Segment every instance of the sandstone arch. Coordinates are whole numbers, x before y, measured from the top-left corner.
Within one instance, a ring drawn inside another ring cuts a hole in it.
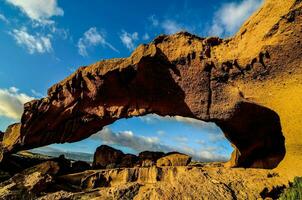
[[[190,54],[185,58],[170,62],[164,53],[154,44],[139,47],[129,59],[122,59],[110,61],[112,68],[107,68],[108,61],[101,62],[94,66],[81,68],[69,78],[51,88],[48,93],[48,97],[26,104],[21,127],[21,143],[17,145],[15,149],[26,149],[54,143],[73,142],[83,139],[100,130],[104,126],[112,123],[117,119],[144,115],[150,113],[155,113],[162,116],[172,116],[177,115],[207,121],[216,122],[222,129],[236,150],[230,163],[231,166],[253,167],[274,168],[281,161],[285,154],[284,141],[278,116],[275,112],[251,102],[244,98],[238,89],[232,86],[233,92],[227,95],[224,91],[224,80],[213,78],[213,71],[216,67],[211,63],[202,62],[202,58],[197,58]],[[181,32],[178,36],[190,38],[195,36]]]

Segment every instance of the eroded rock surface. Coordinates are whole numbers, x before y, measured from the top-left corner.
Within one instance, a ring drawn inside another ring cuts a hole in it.
[[[53,178],[52,176],[57,174],[60,170],[58,163],[51,161],[46,162],[25,170],[20,173],[16,174],[8,180],[0,183],[0,199],[6,199],[4,200],[13,199],[11,200],[19,199],[30,200],[35,199],[53,183]]]
[[[3,141],[4,153],[9,153],[53,143],[73,142],[83,139],[100,130],[106,125],[110,124],[119,119],[155,113],[162,116],[173,116],[178,115],[216,123],[223,131],[235,148],[228,166],[256,167],[261,168],[275,168],[284,159],[279,168],[293,175],[301,173],[301,149],[301,118],[302,114],[301,103],[302,75],[301,60],[302,56],[301,45],[301,26],[302,22],[301,1],[295,0],[266,0],[262,8],[251,17],[234,37],[225,40],[215,37],[203,38],[184,32],[171,35],[163,35],[156,38],[149,44],[139,46],[129,58],[112,59],[98,62],[89,66],[80,67],[75,73],[50,88],[47,97],[27,103],[20,124],[13,125],[4,133],[11,139]]]
[[[190,166],[184,167],[158,167],[154,166],[152,167],[140,168],[108,169],[88,171],[80,173],[61,176],[60,179],[67,184],[80,184],[85,193],[74,193],[72,196],[84,198],[91,197],[103,199],[119,199],[126,198],[126,194],[131,195],[131,199],[159,199],[163,200],[174,199],[240,199],[258,199],[266,197],[263,191],[271,192],[276,187],[283,187],[284,179],[277,174],[269,170],[253,169],[232,169],[221,167],[210,166],[204,167],[194,167]]]

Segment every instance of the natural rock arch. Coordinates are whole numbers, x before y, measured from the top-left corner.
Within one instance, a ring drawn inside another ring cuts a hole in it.
[[[12,152],[24,149],[28,149],[53,143],[74,142],[86,138],[101,129],[106,125],[110,124],[119,119],[145,115],[150,113],[154,113],[163,116],[180,116],[193,118],[209,122],[215,122],[223,131],[235,148],[228,166],[275,168],[285,155],[284,139],[278,115],[273,111],[250,101],[244,95],[242,91],[231,82],[251,71],[254,76],[261,73],[261,69],[254,69],[254,65],[265,68],[265,59],[269,58],[269,52],[261,52],[257,58],[253,59],[244,66],[239,66],[236,60],[232,61],[226,61],[221,63],[211,59],[211,47],[221,44],[222,40],[217,38],[204,39],[187,33],[179,33],[171,36],[161,36],[157,38],[149,45],[142,45],[128,58],[102,61],[88,67],[81,67],[76,72],[66,79],[50,88],[48,92],[48,97],[25,104],[24,112],[22,117],[21,124],[16,124],[8,128],[6,132],[7,138],[16,138],[12,141],[4,140],[3,144],[5,151]],[[181,51],[174,50],[171,46],[171,40],[182,47]]]

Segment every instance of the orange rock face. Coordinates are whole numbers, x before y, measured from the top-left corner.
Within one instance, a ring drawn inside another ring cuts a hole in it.
[[[173,116],[177,115],[216,123],[222,130],[235,148],[228,166],[268,168],[275,168],[283,159],[280,169],[288,168],[287,162],[301,158],[297,153],[302,144],[301,137],[298,120],[302,118],[301,104],[302,92],[301,44],[302,16],[301,1],[267,0],[261,9],[248,20],[234,37],[224,40],[217,38],[203,38],[184,32],[168,36],[164,35],[158,37],[148,45],[140,45],[129,58],[113,59],[98,62],[89,66],[79,68],[75,73],[49,89],[47,97],[26,104],[22,118],[18,144],[5,143],[4,147],[12,152],[22,149],[28,149],[54,143],[73,142],[83,139],[100,130],[106,125],[110,124],[119,119],[145,115],[149,113],[155,113],[162,116]],[[291,172],[295,174],[300,173],[299,168],[302,164],[295,162],[296,166],[291,166]],[[294,104],[289,104],[281,100],[290,101]]]

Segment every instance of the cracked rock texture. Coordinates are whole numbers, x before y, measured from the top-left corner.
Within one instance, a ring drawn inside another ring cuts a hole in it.
[[[302,139],[301,135],[302,103],[302,54],[301,47],[302,14],[301,1],[295,0],[266,0],[261,8],[244,24],[236,35],[228,39],[212,38],[203,38],[184,32],[171,35],[161,35],[148,44],[141,45],[127,58],[104,60],[88,66],[81,67],[73,74],[50,88],[47,97],[29,102],[25,106],[21,123],[13,125],[7,129],[2,144],[4,154],[54,143],[73,142],[81,140],[100,130],[105,126],[121,118],[126,118],[154,113],[163,116],[169,115],[173,116],[178,115],[216,123],[222,130],[233,145],[235,149],[230,160],[227,165],[231,166],[265,168],[276,168],[281,172],[286,172],[287,176],[302,175]]]
[[[71,199],[138,199],[157,199],[161,200],[176,199],[228,199],[232,200],[237,199],[260,199],[268,197],[274,197],[273,191],[278,191],[276,188],[284,187],[284,179],[277,174],[272,173],[271,170],[255,169],[231,169],[220,166],[210,166],[194,167],[190,166],[182,167],[155,167],[137,168],[112,169],[96,170],[92,170],[80,173],[61,176],[57,179],[64,182],[67,187],[74,186],[80,186],[84,192],[73,192]]]

